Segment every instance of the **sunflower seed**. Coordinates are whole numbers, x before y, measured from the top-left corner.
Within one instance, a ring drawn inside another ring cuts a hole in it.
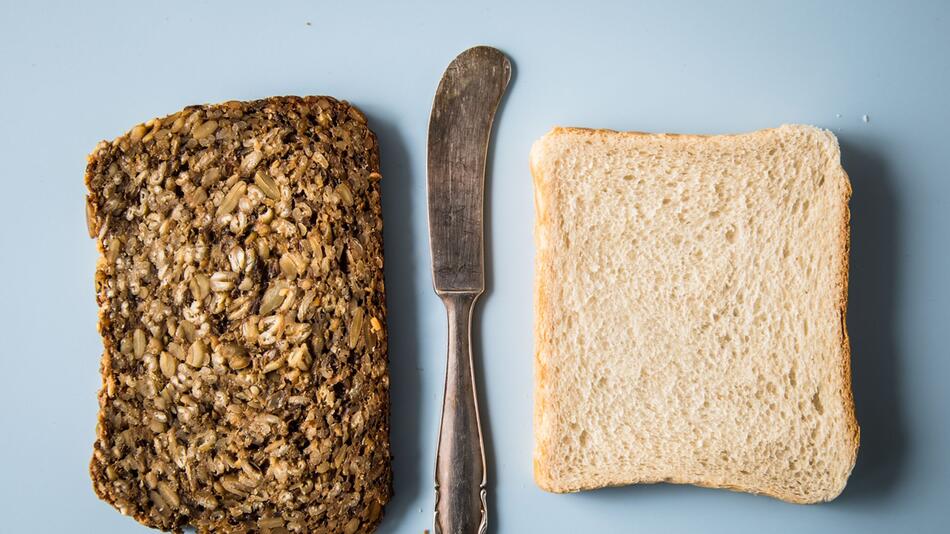
[[[194,299],[200,301],[207,297],[210,292],[211,286],[209,278],[203,274],[196,274],[189,282],[189,289]]]
[[[133,333],[133,353],[137,358],[141,358],[145,354],[146,344],[147,340],[144,331],[140,328],[136,328]]]
[[[226,292],[231,290],[234,286],[235,282],[237,279],[237,274],[233,272],[224,271],[214,272],[210,278],[210,289],[216,292]]]
[[[309,369],[312,362],[307,345],[305,344],[299,346],[291,352],[287,360],[289,366],[305,371]]]
[[[258,170],[255,174],[254,181],[255,185],[257,185],[266,196],[274,200],[280,200],[281,197],[279,189],[275,181],[262,171]]]
[[[159,366],[162,373],[165,377],[170,379],[176,374],[178,362],[175,357],[168,352],[163,351],[160,355],[159,360]]]
[[[196,368],[202,367],[208,363],[209,358],[205,344],[200,340],[196,340],[190,347],[188,356],[185,362],[190,366]]]
[[[246,155],[243,159],[241,163],[241,170],[243,174],[247,174],[251,171],[255,169],[262,159],[263,153],[258,150],[254,150]]]
[[[277,284],[272,284],[265,292],[261,300],[260,308],[258,313],[261,315],[267,315],[282,305],[286,296],[286,288]]]
[[[237,205],[240,199],[246,192],[247,183],[238,180],[231,188],[223,199],[216,212],[217,217],[231,213]]]
[[[214,133],[218,126],[217,121],[213,120],[209,120],[197,126],[192,130],[192,134],[194,138],[198,139],[202,139]]]

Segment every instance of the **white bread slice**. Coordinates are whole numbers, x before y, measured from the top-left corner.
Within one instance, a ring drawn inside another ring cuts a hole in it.
[[[855,462],[859,439],[850,382],[850,351],[845,322],[850,228],[850,182],[841,166],[837,140],[829,131],[796,125],[744,134],[715,136],[651,134],[557,127],[534,144],[530,158],[536,197],[535,442],[534,467],[536,483],[544,490],[562,492],[636,483],[673,482],[759,493],[800,504],[831,500],[841,493]]]

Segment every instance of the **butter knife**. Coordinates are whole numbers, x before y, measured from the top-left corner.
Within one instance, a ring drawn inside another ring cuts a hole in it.
[[[495,112],[510,80],[511,68],[508,59],[499,51],[491,47],[477,46],[463,52],[449,64],[437,89],[429,122],[427,181],[429,226],[434,288],[446,307],[448,322],[448,345],[444,397],[437,455],[435,480],[436,498],[434,528],[436,534],[481,534],[487,531],[486,474],[484,447],[479,416],[471,346],[471,323],[474,304],[485,288],[483,237],[484,180],[488,147]]]

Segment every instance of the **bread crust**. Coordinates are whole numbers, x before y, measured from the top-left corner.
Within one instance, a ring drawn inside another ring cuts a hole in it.
[[[849,177],[840,162],[840,149],[835,139],[835,147],[839,157],[838,165],[845,187],[842,201],[844,206],[839,240],[841,244],[841,266],[838,279],[840,284],[838,309],[840,314],[841,326],[841,342],[843,354],[841,369],[843,379],[841,395],[848,417],[847,423],[851,439],[849,475],[856,463],[858,450],[860,445],[860,429],[857,418],[852,385],[851,356],[851,346],[847,326],[847,315],[850,265],[851,232],[850,211],[849,205],[852,194],[852,186]],[[840,492],[836,495],[830,496],[829,500],[836,498]]]
[[[549,248],[543,245],[540,235],[550,221],[544,203],[538,198],[557,194],[551,189],[557,186],[547,178],[537,161],[536,151],[543,140],[555,136],[576,134],[587,135],[603,139],[614,136],[629,137],[651,137],[690,140],[721,141],[752,135],[765,135],[793,125],[784,125],[777,128],[765,129],[747,133],[710,135],[698,134],[654,133],[573,127],[554,127],[534,145],[529,162],[535,193],[536,224],[535,229],[536,258],[535,263],[535,318],[534,325],[535,347],[534,358],[535,376],[534,430],[536,435],[533,462],[534,479],[540,489],[554,493],[572,493],[601,488],[637,484],[670,483],[722,489],[767,496],[795,504],[811,504],[833,500],[843,491],[844,485],[836,492],[813,499],[803,498],[791,493],[758,486],[736,484],[712,483],[687,477],[626,478],[573,486],[559,484],[548,471],[545,464],[552,453],[546,449],[544,440],[537,437],[546,411],[556,412],[556,399],[545,389],[546,363],[543,354],[545,350],[544,334],[554,327],[546,313],[548,284],[558,279],[545,269]],[[836,307],[840,318],[840,330],[842,387],[838,392],[845,410],[850,462],[848,473],[852,471],[855,464],[860,441],[860,429],[858,424],[851,385],[851,353],[846,321],[848,293],[851,230],[849,202],[852,192],[850,180],[840,161],[840,148],[834,135],[830,131],[814,128],[822,133],[833,146],[839,178],[843,183],[843,212],[838,233],[840,265],[836,283],[838,295]]]

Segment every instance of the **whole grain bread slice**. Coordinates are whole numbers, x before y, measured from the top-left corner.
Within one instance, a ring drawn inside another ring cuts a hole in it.
[[[90,469],[96,494],[114,507],[150,527],[179,532],[190,523],[200,532],[366,532],[374,529],[391,494],[387,349],[377,140],[358,109],[329,97],[279,97],[262,100],[199,106],[141,124],[111,142],[102,141],[91,155],[86,172],[88,227],[102,253],[94,276],[103,344],[99,422]]]
[[[840,164],[838,142],[830,132],[807,126],[792,125],[740,135],[698,136],[556,128],[534,144],[530,159],[536,194],[535,442],[534,463],[536,481],[545,491],[564,492],[631,483],[674,482],[760,493],[796,503],[827,501],[841,493],[855,462],[859,439],[850,383],[850,351],[845,322],[848,278],[850,182]]]

